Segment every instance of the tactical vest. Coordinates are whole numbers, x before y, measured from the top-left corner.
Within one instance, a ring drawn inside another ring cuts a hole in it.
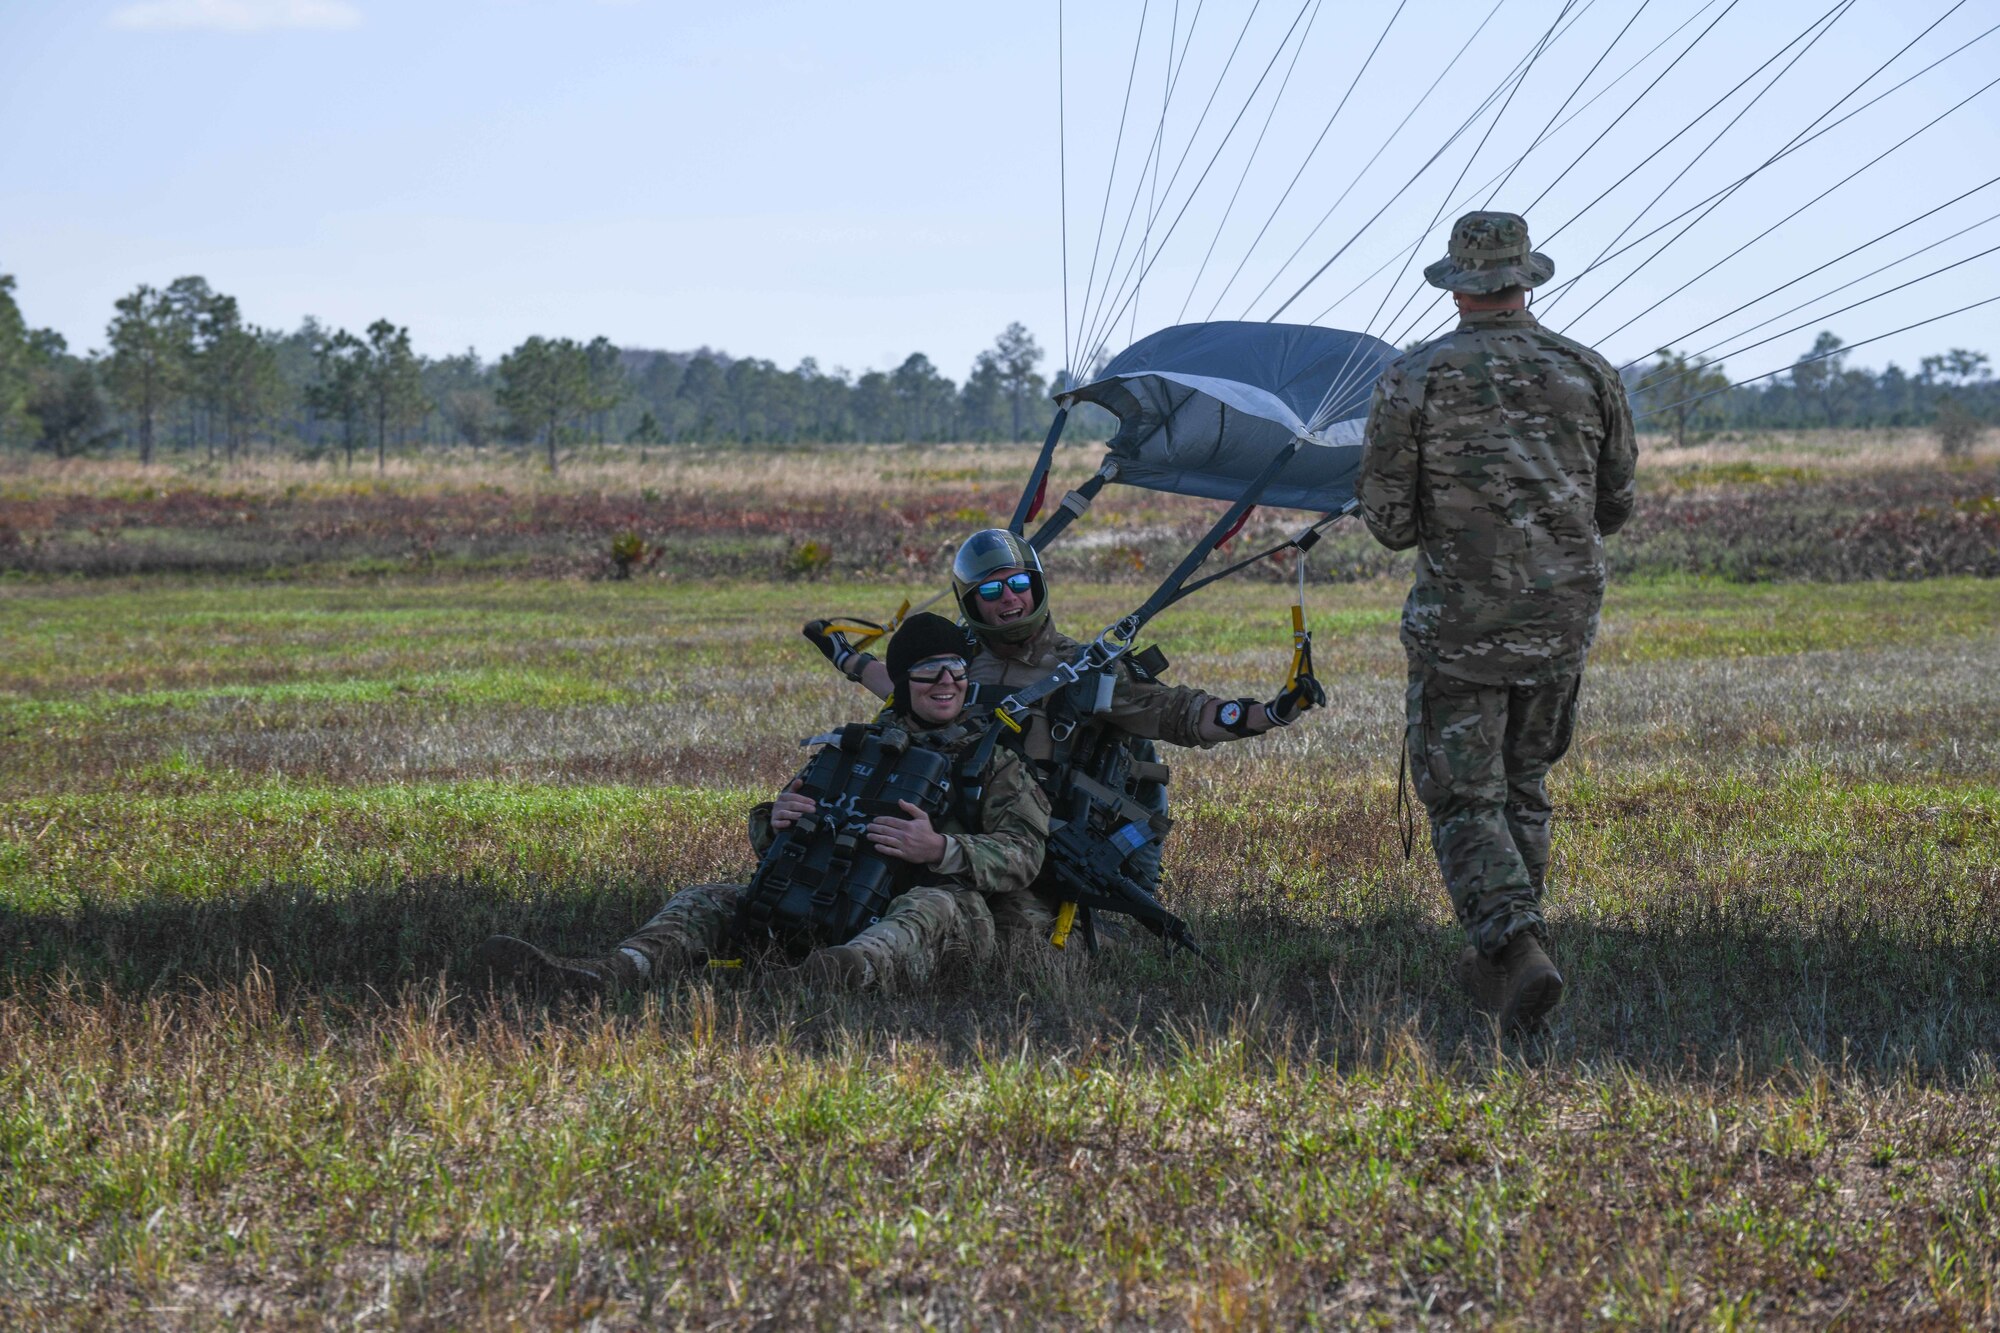
[[[910,886],[919,867],[878,853],[865,836],[866,826],[879,815],[906,817],[898,802],[909,801],[937,822],[950,806],[953,789],[949,746],[967,734],[960,728],[914,737],[901,727],[880,723],[849,725],[816,740],[824,741],[801,775],[800,793],[816,801],[815,810],[778,834],[759,864],[739,908],[738,933],[768,932],[827,945],[844,943],[881,917],[892,899]]]
[[[1036,891],[1057,902],[1074,897],[1057,873],[1057,861],[1071,863],[1073,869],[1097,877],[1108,871],[1125,874],[1148,892],[1158,892],[1162,841],[1172,824],[1167,813],[1168,766],[1160,762],[1154,742],[1116,730],[1102,719],[1110,709],[1117,667],[1087,675],[1049,696],[1041,706],[1049,721],[1053,755],[1047,763],[1029,759],[1020,748],[1020,736],[996,725],[996,740],[1019,754],[1051,802],[1056,829]],[[1138,668],[1149,680],[1165,669],[1164,655],[1151,648]],[[997,705],[1000,698],[982,699],[976,688],[966,711]],[[969,773],[961,773],[961,787],[974,781]]]

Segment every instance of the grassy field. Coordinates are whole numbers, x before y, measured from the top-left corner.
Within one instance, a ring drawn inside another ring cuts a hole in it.
[[[534,576],[534,568],[301,562],[273,572],[222,565],[83,577],[20,566],[0,587],[0,1314],[7,1327],[866,1325],[1964,1327],[2000,1319],[2000,582],[1978,578],[1722,580],[1698,561],[1624,578],[1610,598],[1573,755],[1558,772],[1551,943],[1571,986],[1546,1036],[1498,1044],[1450,981],[1459,940],[1423,842],[1404,860],[1395,809],[1400,583],[1357,569],[1311,596],[1329,708],[1285,735],[1176,758],[1169,894],[1225,966],[1215,975],[1128,938],[1087,964],[1044,952],[897,999],[826,996],[719,971],[599,1013],[491,1000],[470,983],[471,950],[502,928],[580,951],[612,943],[677,884],[748,873],[741,815],[797,764],[797,741],[861,707],[795,633],[812,613],[882,614],[935,575],[925,553],[904,578],[852,580],[838,563],[751,578],[658,561],[629,582]],[[1937,480],[1876,440],[1725,442],[1647,467],[1647,505],[1795,511],[1873,489],[1878,516]],[[1231,694],[1269,692],[1285,666],[1288,592],[1273,579],[1198,599],[1155,623],[1176,679]],[[1009,463],[879,454],[808,459],[797,503],[889,505],[927,533],[1003,502]],[[10,514],[283,503],[299,474],[141,475],[105,469],[16,473],[0,495]],[[390,477],[396,503],[498,490],[509,504],[728,506],[720,472],[652,482],[610,466],[550,487],[496,471]],[[1094,628],[1144,595],[1129,556],[1107,556],[1058,588],[1063,623]],[[1148,528],[1192,519],[1138,503],[1091,522],[1099,552],[1144,551]],[[1949,477],[1975,501],[1992,490],[1990,456]],[[281,546],[327,511],[278,508]],[[1934,522],[1981,532],[1973,502]]]

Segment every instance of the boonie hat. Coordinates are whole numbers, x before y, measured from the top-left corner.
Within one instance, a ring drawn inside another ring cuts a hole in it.
[[[1453,226],[1448,244],[1448,256],[1426,267],[1424,276],[1431,285],[1445,290],[1475,295],[1489,295],[1511,287],[1532,288],[1549,281],[1556,269],[1549,257],[1531,249],[1526,219],[1514,213],[1479,211],[1463,215]]]

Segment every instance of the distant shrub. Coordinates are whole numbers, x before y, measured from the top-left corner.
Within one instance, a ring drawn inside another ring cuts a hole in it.
[[[661,552],[660,548],[651,545],[637,532],[628,529],[615,534],[610,543],[611,577],[618,580],[629,579],[636,570],[645,568],[658,559]]]
[[[794,577],[814,578],[823,573],[832,562],[832,552],[830,548],[815,540],[807,540],[791,548],[786,559],[786,571]]]
[[[1947,396],[1940,401],[1934,421],[1933,429],[1944,457],[1954,458],[1967,456],[1983,431],[1983,424],[1952,397]]]

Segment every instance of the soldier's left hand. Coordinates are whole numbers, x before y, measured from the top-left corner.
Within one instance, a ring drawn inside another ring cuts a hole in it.
[[[1310,672],[1302,672],[1295,681],[1265,705],[1267,714],[1280,725],[1288,725],[1310,708],[1325,706],[1326,696],[1324,689]]]
[[[868,825],[866,835],[876,850],[886,856],[918,865],[931,865],[938,861],[946,850],[944,837],[933,828],[927,814],[909,801],[900,801],[899,805],[908,817],[880,816]]]

